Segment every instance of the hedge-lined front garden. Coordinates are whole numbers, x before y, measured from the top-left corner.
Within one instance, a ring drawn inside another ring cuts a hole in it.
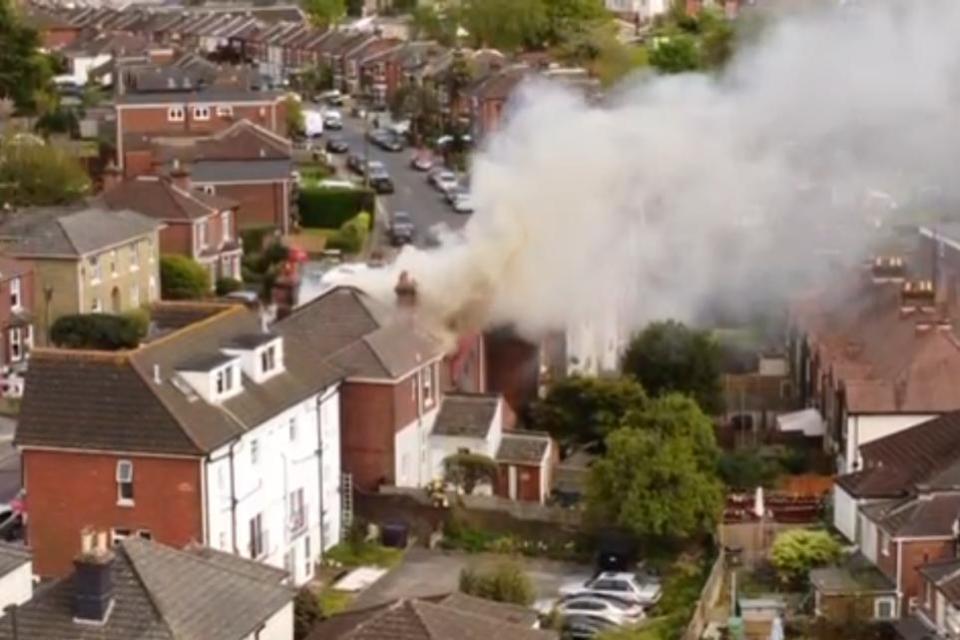
[[[309,186],[302,189],[299,194],[298,201],[300,226],[306,228],[315,228],[338,229],[362,211],[374,212],[374,193],[368,189],[337,187]]]

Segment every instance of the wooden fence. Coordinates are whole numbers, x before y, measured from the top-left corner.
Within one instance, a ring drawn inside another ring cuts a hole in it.
[[[725,555],[722,547],[705,583],[691,620],[683,636],[683,640],[699,640],[708,624],[710,610],[715,606],[722,592],[725,573]]]

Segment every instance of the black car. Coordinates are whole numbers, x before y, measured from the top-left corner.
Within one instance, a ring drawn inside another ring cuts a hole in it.
[[[415,225],[409,213],[402,211],[396,211],[393,215],[388,228],[388,233],[390,241],[393,246],[399,246],[413,242],[416,230]]]
[[[388,172],[382,163],[378,161],[370,161],[367,166],[367,173],[368,183],[373,190],[379,194],[389,194],[394,192],[394,185],[390,177]]]
[[[363,174],[364,171],[365,161],[363,156],[359,154],[350,154],[347,159],[346,164],[350,170],[358,174]]]
[[[341,139],[331,138],[326,143],[326,151],[330,153],[339,154],[346,153],[349,149],[348,143]]]
[[[392,132],[388,132],[381,137],[378,143],[381,148],[387,151],[394,152],[400,152],[404,150],[405,146],[403,141],[400,136]]]

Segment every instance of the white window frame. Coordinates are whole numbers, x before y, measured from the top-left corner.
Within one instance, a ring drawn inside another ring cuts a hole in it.
[[[216,191],[215,185],[209,184],[205,184],[201,186],[202,192],[208,195],[215,195]]]
[[[134,468],[133,461],[122,459],[117,461],[115,476],[115,480],[117,485],[117,504],[121,506],[133,506],[135,502],[135,494],[133,485],[134,477]],[[130,492],[130,497],[123,496],[123,487],[129,484]]]
[[[90,266],[91,274],[91,278],[90,280],[91,284],[97,284],[101,282],[102,274],[99,256],[94,255],[90,257],[88,261]]]
[[[151,275],[148,281],[148,295],[151,302],[155,299],[156,293],[156,280],[155,276]]]
[[[298,435],[298,421],[296,416],[294,416],[289,419],[288,428],[289,438],[291,442],[296,442]]]
[[[873,604],[873,619],[879,621],[884,620],[892,620],[896,618],[896,600],[893,596],[875,597]],[[880,608],[884,605],[889,605],[890,609],[890,617],[881,617],[880,612]]]
[[[250,442],[250,459],[251,465],[255,467],[259,465],[260,459],[260,452],[259,441],[256,439],[252,439]]]
[[[135,243],[130,246],[130,271],[134,272],[139,270],[139,243]]]
[[[216,115],[219,117],[228,117],[233,115],[233,109],[232,105],[216,105]]]
[[[118,252],[114,249],[110,255],[110,259],[111,277],[115,279],[118,275],[118,270],[117,266],[118,258]]]
[[[131,306],[136,307],[140,307],[140,290],[139,283],[135,283],[131,284],[130,291],[130,302]]]
[[[880,550],[882,555],[886,557],[890,557],[891,537],[887,532],[880,528],[879,532]]]
[[[218,395],[224,395],[232,391],[234,382],[233,365],[231,364],[217,370],[215,374],[215,379],[216,391]]]
[[[20,276],[10,279],[10,297],[11,311],[16,312],[22,310],[23,307],[22,302],[22,282]]]
[[[102,313],[103,310],[102,303],[99,297],[95,296],[93,299],[91,306],[91,313]]]
[[[221,215],[222,242],[226,243],[230,241],[232,237],[231,228],[231,224],[232,218],[230,210],[224,210]]]
[[[20,362],[25,359],[26,354],[25,345],[26,342],[23,327],[12,327],[8,329],[9,352],[10,362]]]
[[[111,528],[110,533],[110,546],[115,547],[121,541],[134,535],[134,531],[130,529],[118,527],[116,528]]]
[[[201,105],[194,105],[192,111],[193,119],[197,121],[209,121],[211,113],[209,106]]]
[[[430,364],[422,370],[421,379],[422,379],[423,397],[423,404],[425,409],[431,409],[435,404],[435,395],[434,365]]]
[[[264,529],[262,513],[258,513],[249,520],[249,531],[250,535],[249,546],[250,555],[252,559],[260,559],[268,554],[268,540],[267,531]]]
[[[269,345],[261,351],[260,357],[261,373],[264,375],[272,372],[277,369],[276,356],[276,352],[275,345]]]
[[[167,118],[169,122],[183,122],[185,119],[185,109],[181,106],[168,106]]]

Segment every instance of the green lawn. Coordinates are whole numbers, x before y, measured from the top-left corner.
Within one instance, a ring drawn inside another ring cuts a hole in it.
[[[403,557],[403,550],[385,547],[378,544],[366,542],[360,543],[354,543],[344,542],[330,549],[326,554],[326,559],[348,567],[369,566],[375,566],[388,569],[397,565]]]
[[[340,591],[328,587],[322,590],[318,596],[322,613],[327,616],[333,615],[344,611],[350,604],[356,594],[350,592]]]

